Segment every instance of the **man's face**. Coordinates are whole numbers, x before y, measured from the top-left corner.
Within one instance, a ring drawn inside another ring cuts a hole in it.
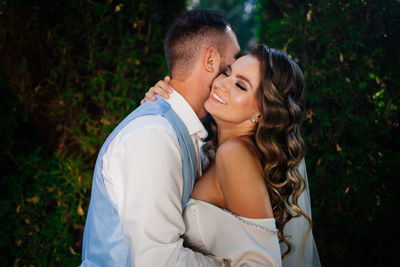
[[[219,72],[221,73],[227,69],[227,66],[232,64],[240,54],[240,47],[238,43],[237,38],[235,34],[230,27],[228,27],[227,32],[227,37],[225,42],[224,52],[221,59],[220,68]]]
[[[226,37],[224,41],[223,47],[224,51],[223,55],[220,55],[221,59],[219,67],[219,71],[215,75],[214,79],[218,77],[221,73],[227,69],[228,65],[231,65],[236,59],[240,53],[240,48],[235,34],[229,26],[226,32]],[[202,95],[197,99],[201,99],[203,104],[208,98],[211,90],[212,82],[211,80],[207,91],[202,91]],[[202,104],[202,109],[198,113],[199,118],[205,117],[207,113]]]

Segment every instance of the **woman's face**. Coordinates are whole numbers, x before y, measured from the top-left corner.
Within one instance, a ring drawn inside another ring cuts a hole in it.
[[[259,114],[259,105],[256,97],[260,82],[260,62],[253,56],[247,55],[242,57],[241,57],[232,64],[228,66],[228,70],[217,77],[213,82],[210,95],[204,104],[207,111],[216,119],[239,124],[247,121],[248,123],[254,117],[257,121],[257,117]]]

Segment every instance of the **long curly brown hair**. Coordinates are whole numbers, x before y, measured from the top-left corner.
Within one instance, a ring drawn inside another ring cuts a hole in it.
[[[282,255],[282,259],[291,252],[292,248],[287,236],[283,235],[283,230],[288,221],[295,217],[303,216],[308,220],[310,227],[307,236],[312,227],[311,218],[298,206],[298,198],[305,189],[305,180],[298,171],[298,167],[305,154],[305,144],[300,132],[299,126],[304,113],[304,76],[299,66],[282,51],[271,49],[264,45],[258,45],[252,49],[250,54],[258,59],[260,63],[261,82],[257,92],[257,97],[261,113],[254,137],[254,142],[261,156],[265,182],[269,193],[278,232],[278,239],[285,244],[287,249]],[[217,133],[214,122],[213,129],[214,137],[204,147],[205,153],[212,157],[209,152],[217,150]]]
[[[278,236],[281,242],[285,243],[288,249],[282,254],[282,258],[290,253],[292,247],[286,236],[283,235],[283,229],[287,222],[294,217],[304,216],[312,227],[311,219],[298,205],[298,198],[305,189],[305,182],[298,170],[298,166],[305,155],[305,144],[300,133],[299,125],[302,119],[304,111],[304,76],[298,65],[284,53],[278,50],[273,50],[263,45],[257,45],[250,53],[260,61],[261,77],[261,82],[258,94],[261,114],[255,136],[255,144],[260,152],[266,185],[269,192],[277,227],[279,231]]]

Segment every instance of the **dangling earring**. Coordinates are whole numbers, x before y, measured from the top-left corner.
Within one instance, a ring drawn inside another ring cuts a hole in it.
[[[251,118],[251,122],[254,123],[256,123],[256,119],[255,118]]]

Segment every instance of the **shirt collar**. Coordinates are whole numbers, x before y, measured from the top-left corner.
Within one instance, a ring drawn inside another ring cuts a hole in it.
[[[184,98],[184,97],[174,90],[170,97],[166,101],[170,104],[172,108],[182,120],[187,128],[190,135],[196,135],[202,140],[206,138],[208,134],[205,128],[190,105]]]

